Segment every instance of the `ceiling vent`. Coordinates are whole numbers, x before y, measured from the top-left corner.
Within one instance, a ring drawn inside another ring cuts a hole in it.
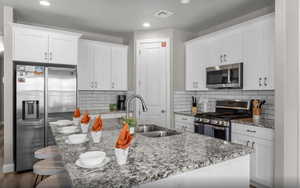
[[[158,11],[154,14],[156,17],[163,18],[167,18],[173,15],[174,15],[174,13],[166,10],[162,10]]]

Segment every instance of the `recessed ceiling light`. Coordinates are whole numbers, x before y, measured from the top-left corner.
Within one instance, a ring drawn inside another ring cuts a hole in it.
[[[50,6],[51,5],[49,1],[43,0],[41,0],[40,3],[40,5],[45,6]]]
[[[151,24],[148,22],[144,22],[143,25],[143,27],[147,28],[151,27]]]
[[[189,4],[190,2],[190,0],[181,0],[181,2],[180,0],[181,4]]]

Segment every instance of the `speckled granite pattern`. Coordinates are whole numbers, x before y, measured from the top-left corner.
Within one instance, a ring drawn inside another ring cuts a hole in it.
[[[91,138],[88,143],[77,145],[68,145],[65,143],[66,135],[57,134],[57,127],[53,126],[51,128],[57,144],[61,152],[62,157],[65,163],[65,167],[70,176],[74,188],[89,187],[129,187],[152,182],[174,175],[215,164],[220,162],[246,155],[251,153],[252,149],[238,144],[234,144],[208,137],[186,132],[180,135],[158,138],[150,138],[137,134],[129,151],[128,161],[125,166],[118,166],[114,152],[114,146],[119,133],[118,129],[112,129],[116,126],[108,126],[106,122],[106,129],[102,135],[101,143],[97,144],[92,143]],[[92,170],[82,169],[74,164],[82,152],[98,150],[104,151],[111,161],[100,170],[94,173],[87,175],[84,174]]]
[[[266,119],[261,119],[258,121],[251,119],[253,118],[248,118],[246,119],[242,119],[232,120],[232,123],[236,123],[241,124],[252,126],[260,127],[264,128],[275,129],[275,124],[274,120]]]

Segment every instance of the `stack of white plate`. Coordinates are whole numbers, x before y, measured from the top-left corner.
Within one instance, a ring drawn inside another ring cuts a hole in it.
[[[88,141],[87,134],[74,134],[67,137],[69,138],[66,140],[67,145],[68,144],[80,144],[84,143]]]
[[[73,121],[67,120],[59,120],[55,122],[51,122],[48,124],[52,125],[61,126],[68,126],[73,124]]]
[[[75,133],[79,131],[79,128],[76,126],[70,126],[66,127],[62,127],[58,129],[58,132],[64,134],[70,134]]]
[[[103,166],[109,162],[111,160],[106,156],[105,152],[99,151],[90,151],[92,152],[87,152],[80,155],[78,160],[77,160],[75,164],[80,167],[85,168],[99,168]]]

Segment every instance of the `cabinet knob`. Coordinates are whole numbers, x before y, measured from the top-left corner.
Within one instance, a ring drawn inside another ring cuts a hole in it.
[[[45,58],[43,59],[48,60],[48,53],[46,52],[45,51],[44,56]]]
[[[247,141],[246,144],[246,146],[249,146],[250,141]]]
[[[51,51],[50,53],[50,61],[52,61],[53,57],[53,55]]]
[[[226,60],[227,55],[225,54],[223,55],[224,59],[224,62],[227,62],[227,58]]]
[[[220,55],[220,63],[223,63],[223,55]]]

